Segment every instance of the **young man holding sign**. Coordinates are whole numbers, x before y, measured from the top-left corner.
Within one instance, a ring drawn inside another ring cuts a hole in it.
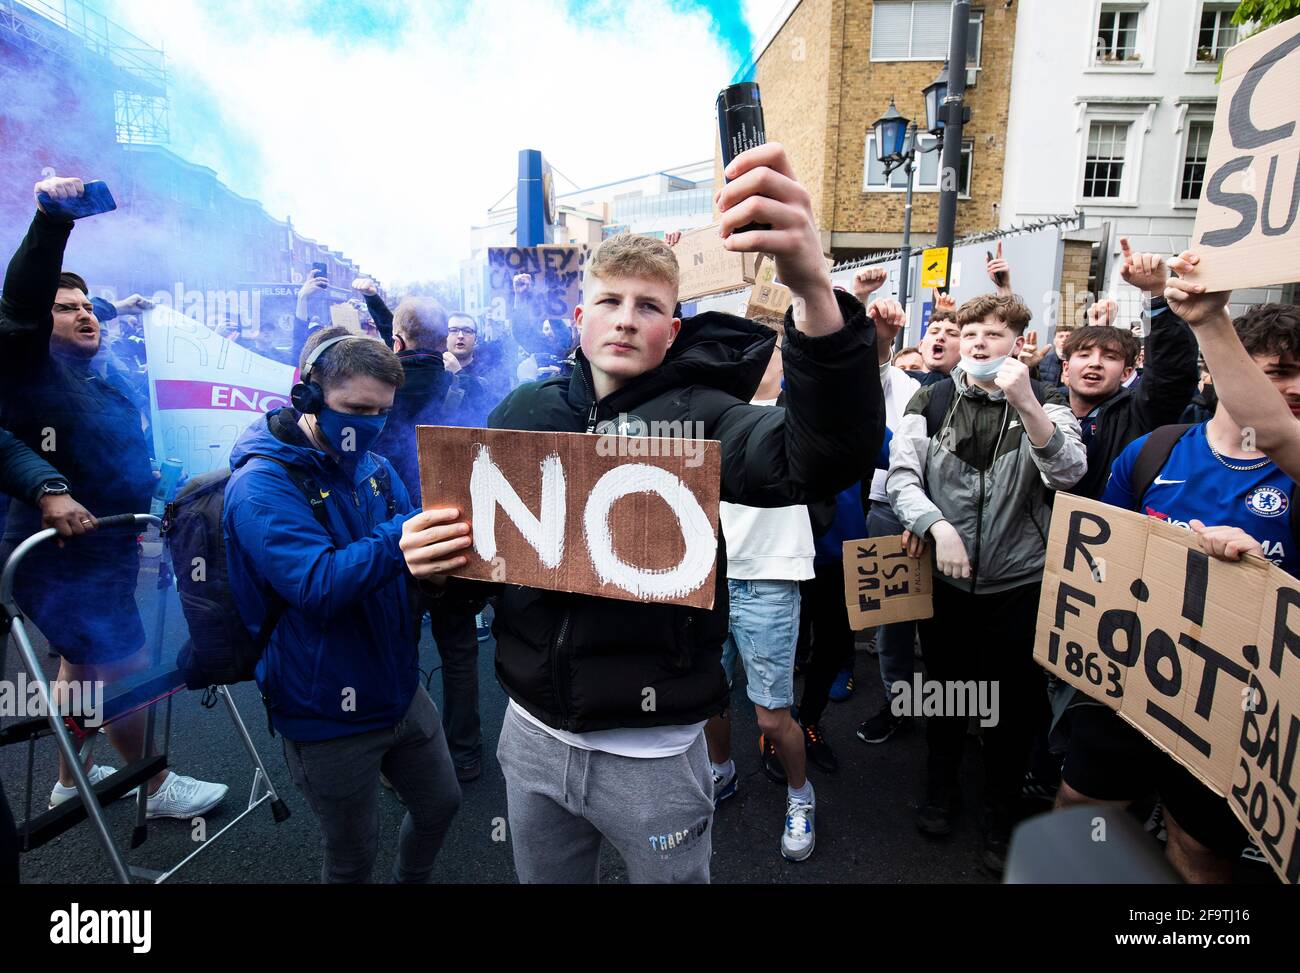
[[[986,820],[983,862],[1000,872],[1033,736],[1047,717],[1043,672],[1031,658],[1050,513],[1047,490],[1071,488],[1084,474],[1086,461],[1077,421],[1053,388],[1031,381],[1027,367],[1018,359],[1031,313],[1017,296],[985,295],[966,302],[958,311],[962,359],[950,378],[917,391],[892,437],[887,488],[891,505],[906,530],[910,554],[921,557],[933,540],[937,567],[933,618],[919,623],[926,665],[933,680],[951,683],[979,679],[998,681],[1002,712],[984,734]],[[964,713],[927,718],[927,796],[916,823],[925,834],[948,835],[959,803],[958,776],[967,722]]]
[[[1242,427],[1221,401],[1211,421],[1196,425],[1163,427],[1132,442],[1117,459],[1101,500],[1196,531],[1209,554],[1233,561],[1248,553],[1268,558],[1293,575],[1300,575],[1300,551],[1295,538],[1294,481],[1256,446],[1254,432]],[[1246,843],[1246,834],[1226,802],[1107,707],[1075,706],[1068,711],[1069,744],[1057,806],[1085,803],[1128,803],[1154,788],[1161,797],[1168,834],[1167,854],[1172,864],[1188,882],[1228,881],[1235,855]],[[1263,411],[1281,405],[1300,415],[1300,315],[1292,308],[1272,305],[1254,309],[1234,323],[1236,341],[1264,383],[1256,389]],[[1184,279],[1167,287],[1171,307],[1197,327],[1226,317],[1227,294],[1205,295]],[[1185,254],[1172,263],[1175,270],[1187,269],[1194,255]]]
[[[582,339],[573,376],[520,387],[494,412],[489,422],[497,428],[587,432],[625,412],[645,421],[689,421],[702,438],[721,441],[721,498],[751,506],[782,507],[832,495],[869,471],[885,429],[873,328],[856,298],[832,290],[808,193],[797,181],[782,146],[770,142],[737,156],[725,172],[729,182],[717,195],[726,250],[774,254],[779,276],[796,297],[784,325],[785,408],[750,405],[776,338],[769,328],[723,314],[703,314],[683,324],[673,313],[680,277],[674,252],[658,240],[624,234],[605,241],[587,263],[582,304],[574,311]],[[633,882],[708,881],[714,787],[702,727],[726,707],[727,687],[720,659],[729,624],[724,550],[720,544],[712,611],[505,585],[496,611],[497,673],[511,700],[497,750],[507,783],[511,837],[518,876],[522,882],[595,882],[602,837],[620,851]],[[407,522],[401,546],[414,576],[435,581],[468,563],[469,524],[444,525],[446,511],[429,510]]]

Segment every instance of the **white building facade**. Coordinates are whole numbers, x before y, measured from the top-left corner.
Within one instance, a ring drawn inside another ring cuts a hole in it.
[[[1018,0],[1017,41],[1013,63],[1001,222],[1005,228],[1044,216],[1081,209],[1090,229],[1111,222],[1111,254],[1104,289],[1120,298],[1123,317],[1136,316],[1139,298],[1133,288],[1118,286],[1119,237],[1128,236],[1134,249],[1173,254],[1188,248],[1204,179],[1218,91],[1216,77],[1223,52],[1235,42],[1238,30],[1230,22],[1238,3],[1213,0]],[[1234,303],[1279,298],[1281,291],[1235,294]]]

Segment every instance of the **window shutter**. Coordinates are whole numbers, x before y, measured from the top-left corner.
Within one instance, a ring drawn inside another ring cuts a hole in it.
[[[948,55],[952,8],[949,0],[918,0],[914,6],[911,53],[912,58],[931,58],[942,60]]]
[[[878,0],[873,6],[872,21],[872,43],[871,56],[873,60],[889,60],[909,57],[912,4],[909,0],[903,2]]]

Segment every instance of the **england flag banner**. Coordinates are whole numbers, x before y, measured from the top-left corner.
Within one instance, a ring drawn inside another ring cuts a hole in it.
[[[144,331],[149,374],[149,394],[155,454],[159,459],[180,459],[185,474],[192,476],[227,467],[232,446],[246,427],[261,415],[289,404],[289,395],[297,369],[252,352],[170,308],[161,305],[144,314]]]

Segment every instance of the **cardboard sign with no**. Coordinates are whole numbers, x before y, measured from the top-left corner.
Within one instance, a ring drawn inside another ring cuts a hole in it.
[[[1225,58],[1203,186],[1190,247],[1201,259],[1188,277],[1212,292],[1291,282],[1300,279],[1300,222],[1296,218],[1300,197],[1300,102],[1295,95],[1300,83],[1300,16],[1253,35],[1229,50]]]
[[[471,524],[473,544],[463,552],[470,560],[454,576],[614,598],[712,608],[715,590],[721,450],[718,441],[663,437],[638,437],[420,426],[417,430],[424,508],[457,507]]]
[[[932,564],[929,557],[913,558],[906,553],[902,534],[843,542],[845,591],[850,627],[856,631],[901,621],[929,618],[933,616],[933,591]]]
[[[1259,558],[1229,563],[1205,556],[1195,533],[1132,512],[1060,492],[1054,502],[1033,657],[1050,672],[1113,709],[1227,801],[1279,876],[1293,884],[1300,880],[1300,842],[1297,838],[1300,738],[1300,581]]]
[[[742,288],[755,280],[759,254],[726,251],[718,234],[718,224],[713,225],[684,233],[673,250],[677,258],[680,272],[679,301],[686,302],[705,296]]]

